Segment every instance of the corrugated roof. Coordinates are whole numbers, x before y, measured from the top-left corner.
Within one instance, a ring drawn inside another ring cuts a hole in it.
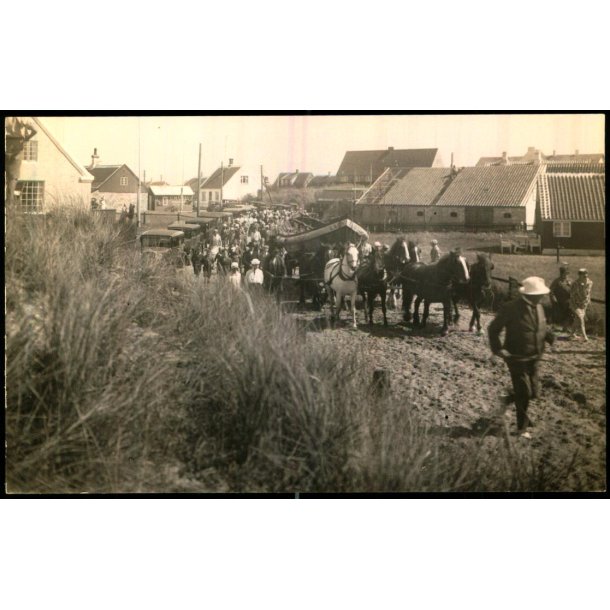
[[[605,221],[605,174],[541,174],[538,179],[541,220],[601,221]]]
[[[605,174],[605,163],[569,163],[554,163],[545,165],[545,171],[548,173],[586,173]]]
[[[201,189],[219,189],[227,183],[240,168],[239,166],[232,166],[230,167],[219,168],[212,173],[212,174],[202,185]],[[220,184],[222,179],[222,185]]]
[[[399,179],[389,190],[379,202],[379,204],[392,205],[431,205],[445,187],[451,178],[451,168],[413,168],[408,171],[405,176]]]
[[[536,176],[540,170],[540,166],[521,165],[511,165],[507,166],[475,167],[463,168],[436,203],[440,206],[517,206],[524,205],[526,197],[533,186]]]
[[[193,196],[194,193],[190,187],[185,185],[181,186],[159,186],[153,185],[149,187],[151,193],[155,196]]]
[[[582,163],[586,164],[591,163],[605,163],[605,155],[600,153],[598,154],[569,154],[545,156],[544,159],[546,163]]]

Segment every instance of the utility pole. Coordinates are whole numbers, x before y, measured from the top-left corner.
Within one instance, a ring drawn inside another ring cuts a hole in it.
[[[261,188],[260,193],[261,201],[262,203],[263,197],[264,182],[263,169],[263,165],[260,166],[261,178]]]
[[[199,217],[200,207],[201,182],[201,163],[202,149],[202,145],[200,142],[199,145],[198,170],[197,193],[197,207],[196,209],[197,213],[197,217]]]

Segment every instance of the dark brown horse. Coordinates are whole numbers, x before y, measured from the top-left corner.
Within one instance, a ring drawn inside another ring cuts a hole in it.
[[[278,303],[280,302],[283,291],[283,283],[287,273],[284,257],[280,249],[277,248],[265,258],[263,262],[263,270],[265,277],[265,286],[269,294],[275,294]]]
[[[495,268],[490,256],[485,253],[478,253],[476,262],[469,266],[469,272],[470,278],[468,282],[464,284],[455,284],[454,288],[453,303],[455,313],[454,320],[456,323],[459,318],[459,313],[457,307],[457,301],[462,298],[465,299],[472,309],[472,314],[469,325],[469,331],[473,332],[476,323],[477,332],[481,333],[480,312],[480,307],[485,297],[485,294],[491,289],[491,271]]]
[[[464,284],[469,281],[469,273],[466,261],[459,252],[452,251],[437,262],[429,265],[420,263],[411,266],[406,275],[408,290],[403,296],[403,300],[406,298],[411,299],[413,295],[416,295],[413,318],[413,325],[425,327],[429,313],[429,307],[431,303],[443,303],[443,325],[440,334],[444,336],[448,333],[449,324],[451,320],[451,307],[456,285]],[[419,313],[419,305],[424,300],[424,312],[420,324]]]
[[[374,250],[357,272],[358,284],[358,292],[362,295],[365,305],[365,318],[368,312],[369,325],[373,325],[373,311],[375,298],[380,295],[384,326],[387,326],[386,305],[387,291],[388,285],[385,259],[388,256],[377,250]]]
[[[326,299],[327,294],[324,282],[324,269],[327,262],[332,259],[337,257],[337,252],[331,247],[322,243],[314,253],[302,251],[298,255],[294,260],[293,265],[299,265],[299,275],[300,305],[304,306],[306,298],[311,298],[315,309],[320,310]]]

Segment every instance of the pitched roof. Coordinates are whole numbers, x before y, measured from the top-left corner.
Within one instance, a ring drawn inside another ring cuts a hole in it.
[[[569,154],[545,156],[545,162],[550,164],[553,163],[577,163],[582,164],[597,163],[601,164],[605,162],[605,155],[600,153],[598,154]]]
[[[313,173],[303,172],[299,172],[295,177],[293,182],[293,186],[297,188],[302,188],[306,186],[313,177]]]
[[[354,188],[356,189],[348,188],[337,188],[335,189],[324,189],[317,197],[317,201],[356,201],[363,194],[364,190],[363,188]]]
[[[79,173],[80,175],[79,182],[86,183],[93,181],[93,177],[83,166],[76,162],[50,132],[38,117],[30,117],[34,122],[46,135],[56,147]]]
[[[331,184],[335,181],[336,177],[328,175],[321,175],[319,176],[314,176],[308,185],[310,187],[322,187]]]
[[[392,186],[379,202],[380,204],[391,205],[429,205],[433,204],[442,191],[448,184],[451,180],[452,174],[451,168],[412,168]]]
[[[198,182],[198,177],[194,177],[186,182],[185,184],[193,189],[193,191],[196,191]],[[207,178],[202,176],[201,181],[202,188],[204,183]]]
[[[540,170],[540,166],[523,165],[511,165],[507,166],[477,167],[468,167],[461,170],[436,203],[440,206],[520,206],[525,204],[525,199],[535,185],[535,178]]]
[[[155,196],[193,196],[193,191],[189,186],[183,185],[174,186],[168,185],[159,186],[155,185],[151,185],[149,188],[150,192]]]
[[[572,162],[562,163],[557,162],[546,165],[545,168],[546,173],[592,173],[601,174],[605,173],[605,163],[570,163]]]
[[[94,179],[92,185],[92,190],[95,190],[115,173],[122,165],[99,165],[92,168],[91,167],[86,170],[93,175]]]
[[[219,168],[213,172],[209,178],[202,184],[202,188],[211,189],[219,189],[225,185],[240,168],[239,166],[232,166],[230,167]]]
[[[605,174],[541,174],[538,179],[541,220],[601,221],[605,221]]]
[[[432,167],[438,151],[438,148],[424,149],[396,149],[389,148],[384,150],[356,151],[347,151],[336,175],[351,176],[366,176],[372,173],[377,173],[385,167]]]

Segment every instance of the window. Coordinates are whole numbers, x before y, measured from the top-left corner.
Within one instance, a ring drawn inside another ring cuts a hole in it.
[[[38,161],[38,141],[34,140],[30,140],[25,143],[24,148],[23,161]]]
[[[127,186],[128,184],[128,178],[125,176],[121,177],[120,178],[120,186]]]
[[[211,191],[209,191],[208,194],[208,200],[211,201],[212,201],[213,196],[213,192]]]
[[[553,237],[571,237],[571,221],[557,221],[553,223]]]
[[[458,216],[458,213],[456,212],[450,212],[450,217],[455,218],[459,217]]]
[[[28,213],[35,213],[42,212],[44,199],[44,181],[23,181],[17,183],[17,190],[20,191],[20,196],[19,200],[22,211]]]
[[[241,176],[240,180],[242,184],[248,184],[248,176]]]
[[[504,213],[503,216],[503,218],[509,219],[512,218],[512,214],[510,213]]]
[[[418,211],[416,215],[419,217],[423,217],[424,216],[424,212],[422,211]]]
[[[220,197],[220,193],[219,192],[215,192],[215,200],[218,201],[219,201]]]

